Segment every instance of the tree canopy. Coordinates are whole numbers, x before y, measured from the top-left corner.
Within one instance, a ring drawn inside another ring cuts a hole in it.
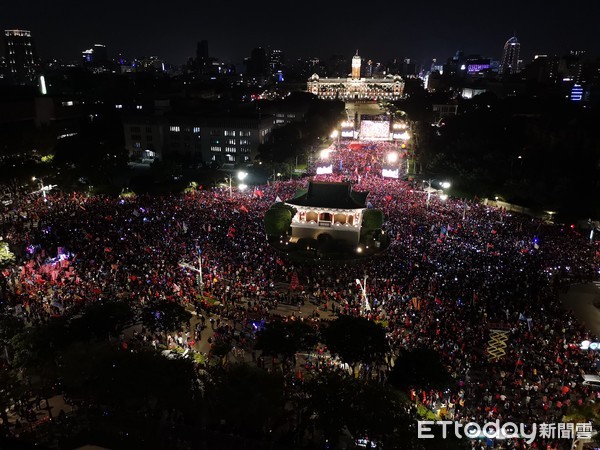
[[[322,333],[324,341],[331,353],[339,356],[342,360],[350,365],[354,365],[358,363],[368,364],[383,358],[388,349],[385,331],[382,327],[374,322],[362,317],[357,317],[342,315],[326,327]]]
[[[311,350],[317,343],[317,338],[315,330],[306,323],[298,321],[292,321],[286,322],[274,321],[266,325],[265,329],[259,332],[256,347],[256,349],[261,350],[263,354],[275,356],[281,356],[285,359],[290,359],[301,350]]]

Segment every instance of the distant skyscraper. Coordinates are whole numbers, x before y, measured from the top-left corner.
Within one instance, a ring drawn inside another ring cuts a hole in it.
[[[208,60],[209,57],[208,42],[207,40],[200,40],[202,41],[198,42],[197,47],[196,56],[198,60]]]
[[[10,74],[15,81],[20,84],[32,81],[35,76],[35,70],[37,63],[37,57],[30,31],[24,30],[5,30],[5,37],[6,63]]]
[[[520,44],[515,36],[513,36],[505,43],[501,60],[499,71],[500,74],[514,74],[518,72],[519,68],[519,62]]]
[[[92,64],[99,65],[106,63],[108,60],[107,50],[105,44],[96,44],[90,49],[84,50],[82,53],[82,57],[84,65],[88,64]]]
[[[355,56],[353,56],[352,61],[352,71],[351,73],[352,79],[360,79],[361,65],[361,58],[358,54],[358,50],[357,49]]]
[[[108,57],[106,45],[102,44],[94,44],[93,48],[94,54],[94,62],[99,63],[104,63],[108,61]]]
[[[247,68],[247,75],[256,78],[267,77],[269,73],[269,69],[267,53],[265,48],[259,47],[252,50],[250,58],[248,59]]]
[[[273,49],[269,51],[268,59],[269,59],[268,65],[269,65],[270,74],[276,81],[280,82],[284,80],[284,76],[285,58],[283,51],[278,49]]]
[[[210,69],[211,62],[209,57],[208,40],[202,40],[197,43],[196,56],[195,64],[197,69],[199,73],[204,74],[209,73]]]

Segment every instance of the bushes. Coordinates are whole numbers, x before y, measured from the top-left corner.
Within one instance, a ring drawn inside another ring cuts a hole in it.
[[[265,214],[264,221],[265,227],[265,231],[268,236],[279,236],[287,234],[289,228],[292,220],[297,211],[296,209],[281,202],[273,204],[269,210]]]

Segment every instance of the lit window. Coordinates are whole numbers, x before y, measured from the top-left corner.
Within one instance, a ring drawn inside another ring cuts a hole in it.
[[[193,130],[194,133],[200,133],[200,127],[194,127]]]
[[[236,140],[234,139],[228,139],[227,142],[228,145],[236,145]]]
[[[230,153],[236,153],[236,148],[234,147],[225,147],[225,152]]]
[[[217,146],[211,146],[211,151],[216,152],[221,152],[221,147]]]
[[[136,105],[136,109],[139,110],[140,110],[144,107],[141,105]]]
[[[123,107],[123,105],[121,104],[116,104],[115,107],[117,109],[122,109]]]
[[[180,132],[180,127],[178,126],[170,126],[170,131],[173,132]]]
[[[229,130],[225,130],[224,132],[224,136],[230,137],[234,137],[236,136],[236,132],[234,131]]]

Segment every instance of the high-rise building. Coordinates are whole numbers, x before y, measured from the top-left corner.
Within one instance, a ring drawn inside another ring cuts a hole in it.
[[[267,49],[260,47],[253,49],[250,57],[247,61],[247,76],[258,79],[268,77],[269,73],[269,63],[266,50]]]
[[[518,73],[519,69],[519,62],[520,44],[515,35],[505,42],[499,70],[499,74],[504,74],[508,75]]]
[[[10,75],[16,83],[21,84],[33,81],[35,77],[35,71],[37,63],[37,57],[30,30],[5,30],[5,38],[6,62]]]
[[[196,56],[196,66],[198,70],[202,75],[208,72],[210,67],[209,51],[208,46],[208,40],[202,40],[197,43]]]
[[[276,81],[279,82],[283,81],[284,79],[285,57],[283,51],[278,49],[270,49],[268,57],[269,61],[268,63],[271,77]]]
[[[82,53],[82,57],[84,65],[91,64],[97,65],[101,65],[108,62],[108,57],[107,52],[106,45],[102,44],[96,44],[90,49],[84,50]]]

